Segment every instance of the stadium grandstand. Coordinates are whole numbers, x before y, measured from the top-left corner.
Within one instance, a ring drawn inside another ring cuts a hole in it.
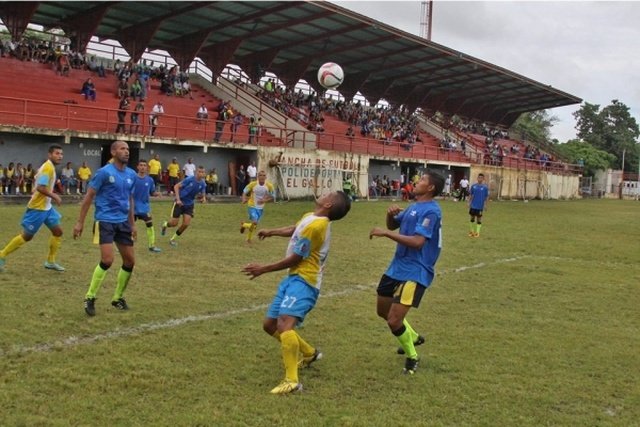
[[[569,198],[579,195],[581,166],[565,164],[550,147],[541,147],[507,131],[521,113],[579,103],[581,99],[550,86],[326,2],[251,1],[233,2],[127,2],[1,2],[0,17],[6,29],[0,44],[0,161],[5,169],[9,163],[36,164],[41,160],[43,143],[63,143],[66,159],[77,168],[84,162],[94,171],[109,160],[107,147],[115,138],[127,141],[132,149],[131,162],[159,155],[164,169],[174,157],[181,165],[190,157],[198,164],[218,171],[222,194],[238,194],[237,169],[255,161],[277,185],[281,198],[316,196],[324,191],[340,189],[348,179],[362,198],[400,194],[403,182],[427,168],[439,169],[456,185],[462,178],[484,172],[493,194],[503,198]],[[335,91],[324,90],[315,79],[318,67],[329,60],[343,66],[346,81]],[[13,195],[21,185],[12,185],[4,172],[2,190]]]

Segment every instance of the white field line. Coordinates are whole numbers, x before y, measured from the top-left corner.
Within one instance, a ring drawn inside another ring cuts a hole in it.
[[[62,339],[46,343],[42,343],[29,346],[15,345],[10,349],[6,350],[0,349],[0,357],[9,357],[35,353],[42,353],[79,345],[90,344],[101,341],[138,335],[146,332],[174,328],[190,323],[229,318],[238,315],[265,310],[269,304],[262,304],[253,306],[220,312],[200,315],[194,315],[158,322],[146,323],[136,326],[119,329],[89,336],[72,336]],[[499,264],[513,262],[529,258],[541,259],[572,260],[566,258],[543,256],[522,255],[488,262],[483,262],[468,266],[463,266],[438,272],[439,275],[464,272],[468,270],[482,268]],[[340,291],[322,293],[321,298],[331,298],[348,294],[358,291],[374,289],[377,284],[357,285]]]

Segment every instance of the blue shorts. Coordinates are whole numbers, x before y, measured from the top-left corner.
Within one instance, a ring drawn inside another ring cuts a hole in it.
[[[249,217],[250,221],[257,223],[259,222],[263,214],[263,209],[258,209],[254,207],[249,207],[248,210]]]
[[[102,245],[103,244],[109,244],[114,243],[122,244],[126,246],[133,246],[132,229],[130,223],[127,221],[119,223],[115,223],[100,221],[96,221],[94,225],[94,236],[93,243]]]
[[[298,275],[293,275],[284,277],[279,286],[278,290],[271,304],[266,313],[266,317],[276,319],[282,315],[286,315],[298,318],[300,324],[315,305],[319,294],[319,290],[309,285]]]
[[[23,216],[21,224],[26,234],[31,235],[35,235],[43,224],[51,229],[59,225],[62,217],[60,213],[58,213],[56,209],[52,207],[50,210],[40,210],[28,208]]]

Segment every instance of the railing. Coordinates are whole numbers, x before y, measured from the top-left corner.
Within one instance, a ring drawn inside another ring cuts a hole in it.
[[[394,142],[388,143],[370,138],[348,137],[343,135],[302,131],[273,127],[264,127],[261,135],[251,136],[248,132],[248,123],[243,123],[235,134],[231,132],[231,122],[217,122],[213,120],[201,120],[191,117],[163,114],[159,120],[154,137],[200,142],[204,144],[212,144],[216,137],[222,144],[291,147],[310,149],[317,148],[336,151],[396,158],[409,158],[425,162],[434,161],[483,163],[483,157],[467,157],[461,152],[418,143],[412,144]],[[118,124],[117,115],[118,110],[82,104],[74,104],[7,97],[0,97],[0,124],[44,129],[104,133],[115,136],[115,130]],[[550,162],[543,166],[540,161],[524,159],[520,157],[505,156],[499,166],[521,169],[542,169],[571,174],[580,173],[582,168],[576,165],[567,165],[560,163]],[[141,112],[138,133],[131,135],[136,137],[143,136],[148,141],[150,128],[149,119],[150,113]],[[130,131],[130,110],[127,114],[126,130]],[[222,129],[217,136],[216,123],[222,123]]]

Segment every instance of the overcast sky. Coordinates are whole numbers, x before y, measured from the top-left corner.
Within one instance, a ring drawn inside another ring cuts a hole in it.
[[[630,107],[632,115],[640,122],[640,85],[638,81],[640,72],[640,2],[525,1],[455,1],[434,0],[433,8],[432,41],[510,70],[581,98],[587,102],[607,106],[616,98]],[[338,5],[416,35],[420,33],[420,1],[332,1]],[[578,105],[551,109],[551,113],[561,120],[552,128],[552,136],[563,142],[575,137],[575,120],[571,113],[579,109]]]

